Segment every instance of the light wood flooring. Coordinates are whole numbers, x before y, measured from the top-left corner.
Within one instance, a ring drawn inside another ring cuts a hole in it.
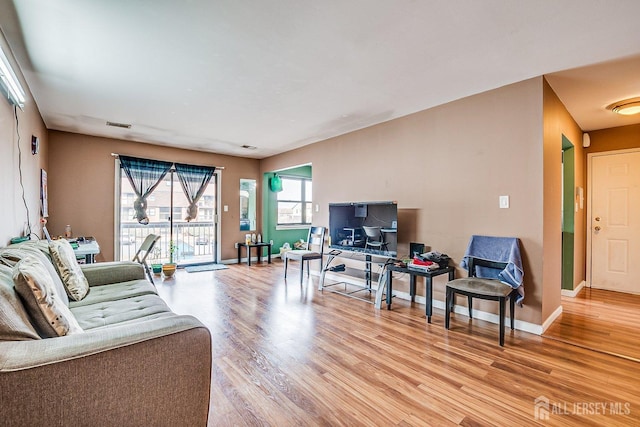
[[[317,277],[306,278],[301,288],[297,269],[291,269],[285,282],[281,261],[271,264],[231,265],[225,270],[191,273],[179,270],[173,280],[156,279],[159,293],[176,312],[195,315],[211,330],[213,357],[209,426],[434,426],[640,425],[640,365],[636,362],[539,336],[507,329],[504,348],[498,346],[498,326],[457,314],[452,317],[452,330],[444,330],[442,310],[435,310],[431,325],[426,323],[423,305],[394,299],[393,310],[377,310],[370,304],[328,292],[317,292]]]
[[[543,336],[597,351],[627,358],[640,363],[640,295],[636,295],[588,288],[584,288],[575,298],[567,297],[562,297],[563,313],[547,330]]]

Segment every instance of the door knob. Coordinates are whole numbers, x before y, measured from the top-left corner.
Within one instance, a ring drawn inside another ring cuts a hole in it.
[[[599,217],[595,217],[595,221],[600,221],[601,218],[598,216]]]
[[[595,226],[594,230],[596,231],[600,231],[601,229],[601,227],[599,226]]]

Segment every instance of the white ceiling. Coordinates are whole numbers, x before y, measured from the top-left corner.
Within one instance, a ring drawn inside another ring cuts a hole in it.
[[[618,117],[602,108],[621,98],[640,96],[640,0],[323,0],[194,0],[186,1],[164,0],[0,0],[0,26],[18,61],[48,128],[248,157],[261,158],[532,77],[547,75],[550,83],[584,131],[640,122],[640,118]],[[105,126],[106,121],[132,124],[130,130]],[[255,150],[243,149],[243,145],[256,146]]]

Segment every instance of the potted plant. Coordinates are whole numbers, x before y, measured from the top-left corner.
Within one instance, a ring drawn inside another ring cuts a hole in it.
[[[169,244],[169,262],[162,265],[162,272],[166,278],[171,278],[175,272],[176,268],[176,264],[174,262],[174,255],[177,249],[177,248],[172,239]]]

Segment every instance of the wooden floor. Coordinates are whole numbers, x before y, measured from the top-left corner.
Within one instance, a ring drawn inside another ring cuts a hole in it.
[[[627,358],[640,363],[640,295],[636,295],[588,288],[584,288],[575,298],[562,297],[563,313],[545,333],[545,337],[551,338],[605,353]]]
[[[454,314],[451,331],[444,330],[442,310],[434,310],[433,323],[427,325],[422,305],[396,299],[391,311],[377,310],[370,304],[328,292],[317,292],[317,278],[313,277],[301,287],[297,270],[290,270],[287,282],[283,278],[282,262],[276,261],[272,264],[230,265],[230,269],[189,274],[181,269],[172,280],[156,279],[159,292],[176,312],[195,315],[211,330],[213,345],[212,387],[209,426],[301,426],[312,425],[360,426],[438,426],[621,425],[640,425],[640,365],[633,361],[586,349],[557,340],[508,330],[503,348],[498,346],[498,326]]]

